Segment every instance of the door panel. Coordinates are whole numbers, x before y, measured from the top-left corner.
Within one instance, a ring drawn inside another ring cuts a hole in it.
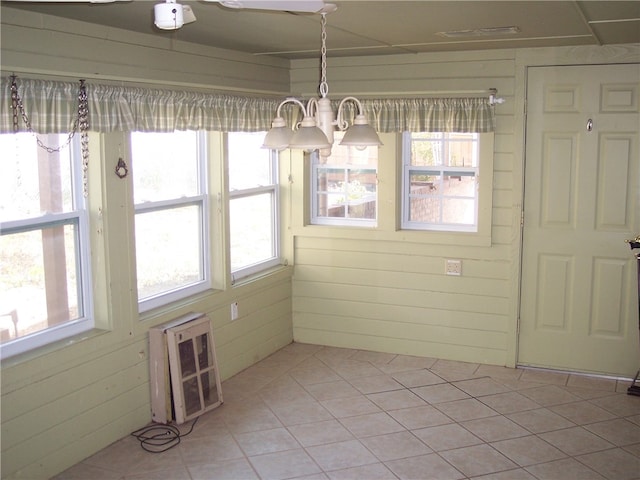
[[[518,364],[558,369],[626,376],[633,376],[640,365],[640,356],[636,257],[624,241],[640,235],[640,189],[639,118],[640,64],[622,65],[554,67],[535,67],[528,70],[526,153],[520,323]]]

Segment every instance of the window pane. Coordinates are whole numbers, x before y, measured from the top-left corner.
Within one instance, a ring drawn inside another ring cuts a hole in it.
[[[134,203],[139,204],[145,202],[172,199],[199,194],[199,177],[198,164],[195,160],[198,156],[197,132],[189,131],[178,131],[166,133],[136,132],[131,134],[132,161],[134,192]]]
[[[350,170],[348,177],[348,203],[349,207],[348,214],[348,218],[376,219],[376,195],[377,183],[376,172],[372,170]]]
[[[334,132],[334,142],[330,156],[319,155],[318,163],[324,165],[332,166],[345,165],[360,167],[369,167],[376,168],[378,160],[378,147],[368,147],[364,149],[360,149],[352,146],[342,146],[339,144],[344,135],[344,132]]]
[[[186,416],[192,415],[196,413],[204,407],[201,403],[198,380],[198,377],[193,377],[183,382],[183,391],[184,405]]]
[[[318,216],[340,218],[346,218],[347,216],[346,205],[342,201],[345,197],[342,195],[320,195],[318,201]]]
[[[347,194],[339,189],[338,193],[318,194],[317,211],[318,216],[338,218],[346,218]]]
[[[429,141],[420,141],[416,140],[411,142],[411,165],[418,166],[437,166],[442,165],[442,151],[443,143],[437,140]]]
[[[231,191],[269,185],[273,184],[271,164],[270,158],[272,154],[270,150],[261,148],[265,135],[264,131],[255,133],[228,133],[229,151],[229,188]]]
[[[415,197],[410,199],[410,203],[409,220],[414,222],[435,223],[439,223],[440,219],[440,213],[441,199],[438,197]]]
[[[437,140],[442,138],[443,134],[444,133],[438,132],[413,132],[411,133],[412,139],[419,140]]]
[[[450,196],[463,196],[472,198],[475,197],[476,187],[476,180],[474,176],[470,175],[445,175],[443,185],[443,195]]]
[[[194,350],[193,340],[194,339],[190,338],[185,341],[179,343],[178,347],[180,359],[180,365],[182,373],[182,378],[190,376],[196,373],[196,358]]]
[[[477,167],[478,156],[477,153],[477,148],[475,140],[473,139],[461,139],[458,141],[450,141],[448,145],[447,166],[463,167]]]
[[[84,315],[78,288],[79,276],[76,252],[79,248],[77,238],[77,227],[73,224],[48,227],[21,233],[0,235],[0,335],[2,343],[76,320]]]
[[[216,381],[215,370],[209,370],[201,374],[201,378],[202,386],[205,408],[212,405],[216,404],[220,399]]]
[[[443,223],[454,224],[473,225],[475,222],[475,214],[474,205],[475,203],[473,199],[456,198],[443,198],[442,221]]]
[[[365,201],[355,204],[351,203],[348,207],[348,213],[347,218],[354,218],[374,220],[376,219],[376,208],[375,201]]]
[[[188,206],[136,214],[135,221],[138,295],[140,300],[162,293],[174,290],[204,280],[202,260],[201,209],[197,204]]]
[[[0,220],[7,221],[34,217],[46,212],[68,212],[73,210],[71,148],[65,147],[59,152],[49,153],[37,145],[37,139],[32,133],[0,134],[0,150],[3,159],[0,177]],[[38,135],[41,142],[50,147],[57,147],[67,141],[64,135]]]
[[[314,197],[312,217],[315,222],[328,224],[332,223],[346,225],[349,220],[372,220],[366,224],[373,224],[377,217],[377,174],[378,148],[370,147],[360,150],[355,147],[340,146],[339,143],[343,136],[344,132],[335,132],[334,144],[330,156],[316,155],[314,159],[313,176],[314,176],[313,193]]]
[[[271,193],[233,199],[230,202],[230,242],[231,270],[236,271],[242,268],[273,258],[275,254],[275,245],[273,220],[275,215],[273,209],[274,201]]]
[[[344,169],[323,168],[318,170],[317,177],[317,184],[316,188],[319,193],[329,192],[344,191],[345,175],[346,173]]]
[[[195,338],[196,346],[197,349],[198,367],[201,371],[213,364],[213,353],[208,340],[210,336],[206,333],[200,335]]]
[[[417,171],[410,173],[410,195],[431,195],[436,194],[441,182],[441,179],[440,175]]]

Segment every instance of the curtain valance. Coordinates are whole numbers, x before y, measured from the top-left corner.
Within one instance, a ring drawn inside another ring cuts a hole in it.
[[[102,132],[119,131],[163,131],[186,130],[239,131],[258,131],[270,129],[273,115],[278,105],[279,99],[259,98],[181,91],[103,85],[86,82],[90,130]],[[69,131],[77,116],[79,83],[73,83],[23,79],[19,78],[17,82],[18,92],[34,131],[41,133],[63,133]],[[14,132],[10,79],[2,78],[2,97],[0,101],[0,133]],[[24,121],[20,118],[18,123],[20,131],[27,130]]]
[[[184,130],[243,131],[247,132],[268,130],[281,99],[237,96],[221,94],[159,89],[104,85],[86,82],[89,117],[89,130],[102,132],[119,131],[163,131]],[[494,109],[487,98],[418,98],[414,99],[364,99],[362,103],[369,122],[380,132],[425,131],[472,132],[486,132],[495,130]],[[39,133],[64,133],[70,131],[77,116],[79,83],[17,78],[18,92],[33,130]],[[1,78],[0,133],[14,133],[14,120],[11,96],[11,78]],[[288,125],[301,120],[299,109],[292,105],[284,105],[282,112]],[[347,119],[353,118],[355,106],[348,103],[344,106]],[[26,131],[27,127],[19,114],[18,123],[19,131]],[[333,105],[337,109],[338,102],[334,100]]]
[[[401,132],[405,131],[422,132],[474,132],[481,133],[495,131],[495,110],[487,98],[425,98],[403,99],[384,99],[362,100],[364,110],[367,117],[377,131],[382,132]]]

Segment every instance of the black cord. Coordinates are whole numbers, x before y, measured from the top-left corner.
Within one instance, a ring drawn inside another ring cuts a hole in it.
[[[188,435],[192,432],[199,417],[197,416],[186,433],[182,434],[176,426],[172,425],[164,425],[156,424],[144,427],[131,433],[131,435],[137,438],[140,442],[142,448],[146,451],[152,453],[162,453],[176,446],[181,442],[181,438]]]

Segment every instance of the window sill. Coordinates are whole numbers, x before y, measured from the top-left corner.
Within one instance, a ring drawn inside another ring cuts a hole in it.
[[[133,328],[136,333],[141,333],[147,330],[150,326],[159,324],[170,320],[191,312],[203,311],[203,304],[211,303],[213,297],[219,297],[225,294],[225,290],[215,289],[209,289],[205,291],[140,314],[138,325]],[[238,280],[230,287],[233,289],[247,286],[264,280],[275,281],[291,277],[293,273],[293,267],[285,265],[278,265]]]
[[[198,310],[200,305],[210,297],[222,292],[222,290],[210,288],[195,294],[189,296],[157,307],[143,312],[139,312],[139,324],[146,324],[150,323],[155,324],[164,321],[168,321],[167,319],[177,317],[186,313]]]
[[[233,288],[241,287],[259,281],[269,278],[275,280],[279,277],[284,278],[291,277],[293,273],[293,268],[287,264],[283,265],[277,265],[244,277],[238,279],[230,286]]]
[[[377,228],[367,228],[347,226],[336,227],[332,226],[310,225],[293,229],[293,235],[301,237],[313,237],[341,239],[368,240],[407,242],[422,244],[437,245],[470,246],[487,247],[491,246],[491,235],[474,232],[464,232],[413,230],[400,230],[390,231]]]
[[[28,351],[16,354],[1,360],[2,364],[2,368],[7,368],[31,361],[47,355],[55,354],[72,346],[79,345],[84,342],[95,339],[106,334],[111,333],[111,330],[94,328],[85,332],[81,333],[44,345],[38,347]]]

